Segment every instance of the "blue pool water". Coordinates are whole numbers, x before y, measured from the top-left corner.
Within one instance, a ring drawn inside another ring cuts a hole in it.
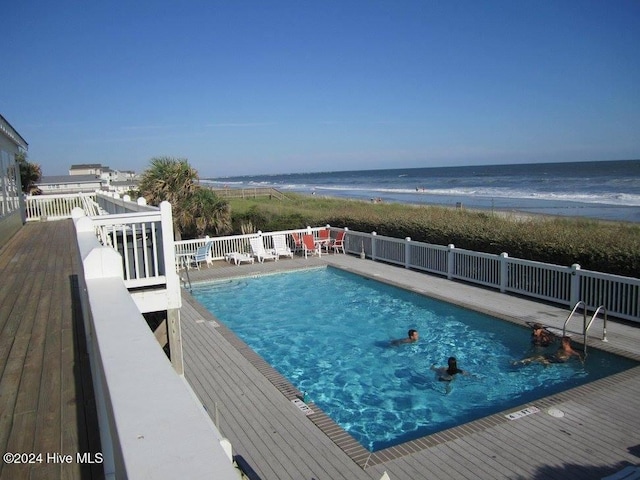
[[[634,361],[591,348],[584,366],[576,361],[544,367],[538,364],[512,367],[511,362],[530,353],[529,329],[333,268],[311,270],[194,286],[193,293],[196,299],[241,338],[366,448],[375,451],[461,424],[574,387],[638,365]],[[448,395],[444,383],[437,381],[430,365],[444,366],[449,355],[457,357],[459,367],[473,374],[469,376],[457,376]],[[389,340],[405,337],[409,328],[417,329],[421,337],[417,343],[392,347]]]

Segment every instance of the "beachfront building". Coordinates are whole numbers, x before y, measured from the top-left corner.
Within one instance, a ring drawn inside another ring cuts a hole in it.
[[[43,176],[37,184],[43,194],[79,193],[87,193],[102,189],[107,184],[101,178],[95,175],[64,175],[60,176]]]
[[[28,149],[28,144],[23,138],[1,114],[0,117],[0,246],[4,243],[19,230],[24,221],[23,207],[19,169],[15,160],[15,155]]]
[[[80,176],[91,175],[95,176],[100,177],[105,169],[109,167],[104,167],[100,164],[76,164],[71,166],[69,170],[69,175],[74,176]]]

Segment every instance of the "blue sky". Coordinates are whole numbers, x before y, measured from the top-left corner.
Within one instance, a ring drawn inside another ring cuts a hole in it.
[[[186,157],[202,177],[233,175],[506,163],[572,161],[640,158],[640,1],[524,1],[334,0],[312,1],[175,0],[82,2],[25,0],[3,7],[2,84],[0,90],[0,112],[29,143],[29,160],[41,164],[45,175],[66,174],[71,163],[101,163],[116,169],[144,170],[153,156]]]

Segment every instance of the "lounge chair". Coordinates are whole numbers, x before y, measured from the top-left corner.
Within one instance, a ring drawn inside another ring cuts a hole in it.
[[[253,264],[254,262],[254,258],[248,254],[236,252],[230,252],[225,255],[225,260],[230,263],[230,262],[234,262],[237,267],[243,262],[247,262]]]
[[[313,255],[321,256],[321,246],[315,242],[313,235],[309,234],[305,234],[302,238],[303,247],[305,258],[308,258],[309,251]]]
[[[339,231],[337,235],[333,242],[332,241],[331,246],[332,250],[333,248],[334,254],[338,252],[338,250],[342,250],[342,253],[345,254],[344,241],[345,233],[347,232],[343,231]]]
[[[264,263],[265,260],[272,259],[276,261],[278,260],[278,256],[271,251],[267,251],[264,247],[264,245],[261,237],[254,237],[249,239],[252,253],[260,263]]]
[[[208,268],[212,263],[212,259],[209,253],[210,248],[213,243],[212,241],[208,241],[202,246],[198,247],[192,258],[191,263],[195,264],[195,265],[199,271],[201,262],[206,262]]]
[[[277,234],[272,237],[274,249],[273,247],[273,253],[279,257],[284,256],[288,256],[293,258],[293,252],[287,244],[286,237],[284,234]]]

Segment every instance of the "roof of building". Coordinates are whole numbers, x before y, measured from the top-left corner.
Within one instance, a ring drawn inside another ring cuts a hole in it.
[[[88,183],[92,183],[101,182],[100,178],[93,175],[59,175],[57,176],[43,176],[37,184],[37,185],[50,184],[67,184]]]
[[[104,169],[102,168],[107,168],[109,167],[104,167],[100,164],[79,164],[75,165],[71,165],[70,170],[84,169],[93,168],[97,168]]]
[[[20,135],[6,119],[0,114],[0,132],[19,146],[25,149],[28,149],[28,144],[24,138]]]

